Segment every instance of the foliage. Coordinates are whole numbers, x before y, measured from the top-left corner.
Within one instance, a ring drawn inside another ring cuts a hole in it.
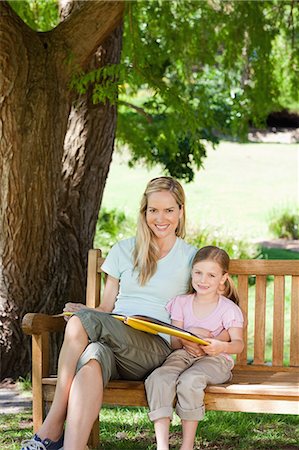
[[[292,1],[232,1],[208,0],[200,2],[194,0],[153,1],[139,0],[128,2],[125,16],[122,60],[120,65],[102,67],[87,74],[75,67],[70,86],[83,94],[92,85],[94,102],[108,101],[119,104],[119,112],[117,136],[120,143],[128,144],[131,151],[131,165],[140,160],[149,166],[159,162],[169,174],[189,181],[193,179],[194,171],[202,167],[205,154],[205,141],[218,144],[218,136],[226,133],[245,140],[248,123],[261,126],[269,112],[298,101],[299,43],[299,4]],[[54,0],[29,0],[18,2],[11,2],[23,18],[44,30],[58,18]]]
[[[102,207],[97,224],[94,247],[102,249],[105,256],[113,244],[115,244],[118,240],[133,236],[135,235],[136,227],[134,220],[126,215],[123,211],[116,209],[108,210]],[[201,230],[195,229],[188,236],[188,241],[199,248],[206,245],[216,245],[226,250],[231,258],[240,259],[247,259],[257,256],[257,249],[255,245],[248,243],[240,238],[236,238],[217,229],[207,229]]]
[[[47,31],[53,28],[57,25],[59,20],[58,15],[58,4],[57,0],[9,0],[10,5],[25,22],[34,30]]]
[[[96,232],[94,242],[94,248],[99,248],[103,251],[103,256],[106,256],[111,247],[118,241],[122,239],[130,237],[135,235],[136,229],[135,223],[132,218],[127,217],[125,213],[116,209],[109,210],[105,208],[102,208],[99,215],[98,221],[96,227]]]
[[[269,224],[269,231],[274,234],[277,238],[295,239],[299,239],[299,209],[296,210],[286,209],[280,212],[276,211],[273,212],[271,220]]]
[[[209,229],[205,228],[207,229],[194,230],[191,236],[189,236],[188,241],[197,247],[200,248],[207,245],[214,245],[219,247],[225,250],[229,254],[230,258],[235,259],[249,259],[253,258],[257,256],[257,248],[255,245],[245,241],[244,239],[235,237],[226,232],[225,233],[216,228],[214,229]]]

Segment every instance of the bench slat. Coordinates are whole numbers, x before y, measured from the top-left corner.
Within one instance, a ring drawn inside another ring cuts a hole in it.
[[[235,275],[243,274],[254,275],[283,275],[281,276],[290,275],[299,276],[299,265],[293,260],[230,260],[229,270],[230,274]]]
[[[254,346],[254,364],[264,364],[265,354],[265,333],[266,299],[266,276],[262,275],[256,276],[256,288],[255,292],[256,296],[255,301],[255,328],[254,335],[255,333]]]
[[[292,277],[291,298],[291,318],[290,339],[290,366],[299,366],[299,276]]]
[[[272,360],[274,366],[283,366],[284,348],[284,333],[285,311],[285,278],[282,276],[274,276],[274,290],[273,313],[273,335],[276,338],[272,340]]]
[[[246,275],[239,275],[238,278],[238,291],[240,299],[240,301],[239,305],[243,312],[245,317],[248,318],[248,276]],[[246,365],[247,363],[247,350],[248,336],[247,327],[245,327],[243,333],[244,347],[243,351],[239,354],[237,355],[236,360],[238,364],[242,364]]]

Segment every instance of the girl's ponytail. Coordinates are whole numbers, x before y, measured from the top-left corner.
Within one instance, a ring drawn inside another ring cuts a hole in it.
[[[230,276],[228,275],[227,279],[224,286],[225,286],[223,291],[221,291],[221,294],[224,296],[228,298],[238,305],[239,305],[239,297],[238,292],[234,283],[234,282]]]

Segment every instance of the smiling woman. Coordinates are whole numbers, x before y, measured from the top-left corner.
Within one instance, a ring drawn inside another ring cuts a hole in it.
[[[36,442],[42,440],[44,447],[48,450],[56,450],[60,444],[66,450],[83,450],[86,444],[93,424],[97,417],[102,404],[103,390],[111,379],[142,380],[155,368],[160,365],[171,352],[170,338],[142,332],[131,327],[105,313],[110,312],[127,316],[138,314],[150,316],[156,319],[169,323],[170,319],[165,307],[168,300],[174,296],[186,292],[192,259],[196,252],[196,248],[184,242],[185,228],[185,218],[184,211],[185,197],[183,189],[179,182],[170,177],[159,177],[150,181],[147,185],[141,201],[136,237],[126,239],[114,244],[101,268],[107,275],[102,302],[96,310],[88,308],[82,304],[67,303],[64,312],[74,312],[66,327],[64,342],[60,353],[57,384],[54,399],[48,415],[41,427],[31,441],[23,446],[23,450],[34,448]],[[62,435],[65,418],[67,416],[64,440]]]

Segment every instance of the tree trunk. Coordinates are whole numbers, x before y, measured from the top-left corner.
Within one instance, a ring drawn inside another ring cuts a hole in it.
[[[0,217],[0,317],[1,369],[0,378],[23,376],[30,371],[30,341],[21,331],[21,320],[26,312],[59,313],[66,301],[84,301],[86,274],[87,251],[92,246],[96,222],[113,149],[116,120],[116,107],[109,105],[92,105],[89,94],[86,98],[74,99],[68,87],[70,75],[63,62],[65,42],[68,38],[70,23],[66,27],[64,40],[64,28],[47,33],[37,33],[31,30],[15,15],[7,4],[0,2],[0,76],[3,83],[0,89],[0,178],[1,194]],[[119,25],[107,39],[107,29],[103,35],[105,42],[93,40],[89,45],[90,54],[78,56],[77,61],[102,64],[119,62],[121,47],[121,29]],[[90,61],[95,48],[95,42],[102,45],[101,51]],[[96,8],[95,2],[80,2],[87,4],[81,8]],[[117,21],[113,15],[113,29]],[[80,23],[76,10],[76,21]]]

